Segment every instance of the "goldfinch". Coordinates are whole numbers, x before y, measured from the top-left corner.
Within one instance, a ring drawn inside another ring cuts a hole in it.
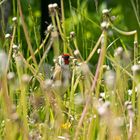
[[[65,93],[69,86],[70,82],[71,75],[69,63],[70,63],[70,55],[68,54],[63,54],[59,56],[55,63],[55,65],[52,77],[53,83],[53,91],[57,93],[57,92],[61,94],[62,92],[62,94]]]

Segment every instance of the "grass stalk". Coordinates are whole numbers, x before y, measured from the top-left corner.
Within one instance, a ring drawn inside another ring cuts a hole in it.
[[[17,0],[18,4],[19,11],[22,23],[23,31],[24,29],[25,36],[28,46],[30,52],[34,63],[37,67],[37,63],[34,53],[31,43],[29,35],[27,29],[26,24],[25,24],[23,15],[21,6],[20,1],[21,0]]]

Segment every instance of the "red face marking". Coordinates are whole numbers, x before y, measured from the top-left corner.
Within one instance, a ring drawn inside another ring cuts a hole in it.
[[[62,57],[64,60],[65,65],[68,65],[69,63],[69,59],[70,55],[68,54],[63,54]]]

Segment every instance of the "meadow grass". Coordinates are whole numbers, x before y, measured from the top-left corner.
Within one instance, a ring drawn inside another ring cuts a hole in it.
[[[2,40],[0,54],[0,140],[62,140],[117,140],[139,140],[140,136],[140,99],[139,95],[140,91],[140,75],[138,36],[137,30],[128,32],[120,29],[114,24],[114,16],[109,9],[104,9],[102,12],[102,20],[100,25],[88,18],[85,3],[82,5],[83,7],[80,12],[80,4],[78,0],[78,8],[74,9],[69,0],[70,6],[71,19],[65,19],[64,0],[61,1],[61,13],[56,3],[49,5],[49,10],[52,22],[45,31],[46,38],[40,43],[40,38],[31,7],[29,10],[33,24],[32,25],[32,29],[28,29],[28,25],[26,22],[26,17],[24,16],[20,0],[17,0],[17,3],[13,0],[13,12],[16,17],[13,18],[11,24],[12,30],[11,34],[6,33],[5,38]],[[64,93],[61,85],[54,83],[51,78],[55,64],[59,56],[64,53],[70,54],[70,65],[71,77],[69,86]],[[87,42],[88,34],[86,39],[84,33],[85,23],[81,23],[84,19],[94,26],[98,27],[99,32],[97,40],[91,43]],[[130,50],[121,38],[123,36],[132,40],[133,48]],[[93,59],[95,56],[97,61],[96,64]],[[70,28],[66,28],[69,21]]]

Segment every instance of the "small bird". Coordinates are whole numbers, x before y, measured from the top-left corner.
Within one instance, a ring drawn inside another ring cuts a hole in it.
[[[53,83],[53,91],[57,93],[57,92],[61,94],[65,93],[68,88],[70,84],[71,73],[69,63],[70,65],[70,55],[68,54],[62,54],[62,56],[61,54],[55,62],[55,65],[52,77]]]

